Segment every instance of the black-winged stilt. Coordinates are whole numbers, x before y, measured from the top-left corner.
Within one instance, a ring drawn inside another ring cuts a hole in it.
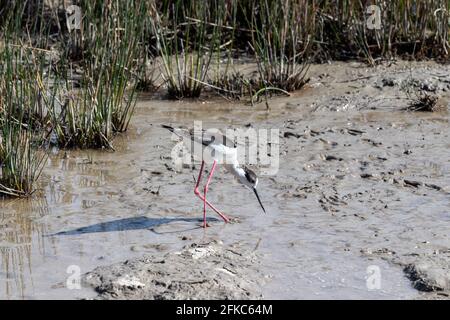
[[[221,212],[206,199],[209,185],[211,181],[214,172],[217,166],[219,159],[224,159],[224,167],[242,184],[254,192],[261,207],[265,213],[265,210],[257,191],[258,177],[253,171],[246,167],[239,164],[237,154],[237,145],[229,138],[216,132],[212,133],[202,130],[198,133],[192,129],[175,128],[168,125],[162,125],[162,127],[167,129],[182,138],[194,143],[199,143],[202,147],[202,162],[198,178],[194,190],[194,194],[200,198],[203,202],[203,228],[207,227],[206,218],[206,206],[208,206],[216,212],[226,223],[229,222],[229,218]],[[205,164],[205,160],[203,156],[205,150],[211,154],[212,166],[203,191],[203,196],[199,190],[199,186],[202,176]]]

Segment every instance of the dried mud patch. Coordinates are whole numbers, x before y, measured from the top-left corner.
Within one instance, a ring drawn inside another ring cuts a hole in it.
[[[193,243],[184,247],[180,252],[170,252],[161,257],[147,256],[104,267],[99,267],[84,276],[84,283],[94,288],[98,294],[97,299],[155,299],[159,300],[176,299],[262,299],[259,286],[264,277],[258,270],[258,258],[256,254],[241,248],[238,244],[231,246],[225,246],[220,242],[214,241],[207,244],[199,244]]]

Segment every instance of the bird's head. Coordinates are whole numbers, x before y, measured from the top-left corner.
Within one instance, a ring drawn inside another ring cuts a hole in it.
[[[243,167],[244,173],[244,178],[242,182],[248,187],[253,190],[261,207],[265,214],[265,212],[266,212],[262,203],[259,196],[256,188],[258,183],[258,178],[256,174],[251,170],[249,168]]]

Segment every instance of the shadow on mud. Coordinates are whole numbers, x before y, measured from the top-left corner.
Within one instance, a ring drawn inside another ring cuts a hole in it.
[[[119,231],[136,230],[149,229],[157,234],[160,234],[151,228],[153,228],[175,222],[196,222],[203,221],[202,219],[194,218],[150,218],[143,216],[135,217],[115,220],[96,224],[71,230],[58,232],[58,233],[47,235],[48,236],[82,235],[81,234],[93,233],[110,232]],[[199,227],[179,230],[170,232],[181,232],[200,228]],[[207,218],[208,222],[220,221],[215,218]]]

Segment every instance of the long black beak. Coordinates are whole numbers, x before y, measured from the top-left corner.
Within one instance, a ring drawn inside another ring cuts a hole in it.
[[[266,212],[262,203],[259,196],[257,191],[256,188],[253,188],[253,190],[256,196],[261,207],[264,212],[265,214]]]

